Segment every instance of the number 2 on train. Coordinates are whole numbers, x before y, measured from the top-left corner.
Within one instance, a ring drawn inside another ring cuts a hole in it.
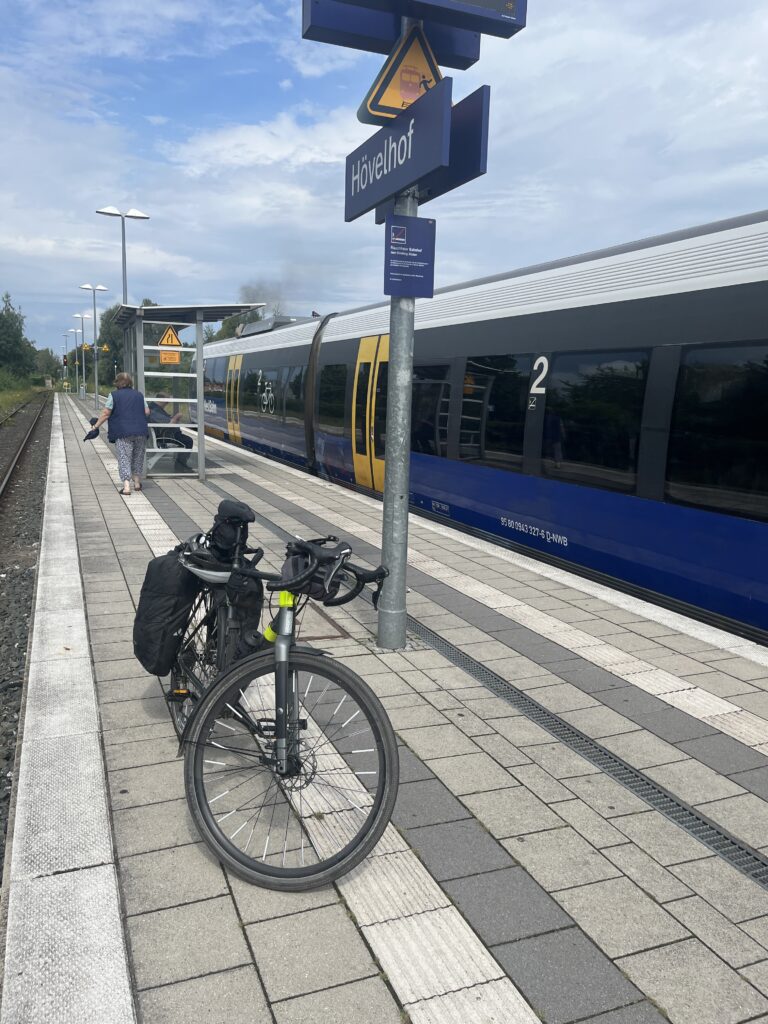
[[[549,367],[549,361],[545,356],[541,356],[536,359],[533,368],[534,374],[539,368],[541,372],[532,384],[530,390],[530,394],[538,395],[539,394],[546,394],[546,387],[541,385],[548,373]]]

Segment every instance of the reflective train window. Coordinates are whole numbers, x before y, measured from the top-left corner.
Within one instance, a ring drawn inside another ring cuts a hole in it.
[[[304,399],[303,388],[304,366],[289,367],[285,390],[285,412],[287,421],[299,423],[304,420]]]
[[[361,362],[358,367],[355,389],[355,453],[362,455],[367,455],[367,439],[366,435],[367,425],[368,391],[372,364],[368,362]],[[321,397],[323,381],[321,376]]]
[[[388,375],[388,362],[383,361],[378,363],[376,371],[373,426],[374,457],[378,459],[385,458],[387,399]]]
[[[518,471],[522,471],[523,443],[528,392],[533,360],[533,355],[494,355],[467,358],[463,388],[458,457],[493,467]]]
[[[554,357],[548,378],[543,437],[543,473],[549,477],[631,493],[635,488],[640,429],[648,365],[648,352],[630,351],[562,354]]]
[[[411,434],[411,450],[418,453],[445,457],[447,452],[450,394],[447,365],[425,365],[413,367]]]
[[[283,368],[261,368],[253,370],[240,379],[240,410],[241,414],[255,415],[266,419],[282,418],[283,385],[287,370]]]
[[[765,426],[768,409],[768,342],[763,343],[700,348],[684,351],[679,374],[668,452],[666,494],[672,500],[764,520],[768,519],[768,433]]]
[[[345,363],[322,366],[319,377],[318,404],[318,425],[320,430],[341,436],[344,434],[345,420],[345,404],[348,368]]]

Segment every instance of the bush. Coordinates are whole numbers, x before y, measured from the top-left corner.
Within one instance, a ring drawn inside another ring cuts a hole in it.
[[[0,391],[23,391],[28,389],[29,385],[29,379],[17,376],[4,367],[0,367]]]

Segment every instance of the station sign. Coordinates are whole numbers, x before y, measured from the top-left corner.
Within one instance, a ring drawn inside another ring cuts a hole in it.
[[[485,174],[487,170],[489,131],[490,86],[483,86],[451,108],[450,161],[448,166],[437,168],[418,182],[418,200],[420,205],[447,193]],[[394,199],[376,208],[376,224],[384,223],[386,217],[394,212]]]
[[[349,5],[366,7],[421,19],[426,18],[463,28],[508,39],[526,26],[527,0],[339,0]]]
[[[450,142],[452,79],[445,78],[347,157],[345,184],[345,220],[349,222],[378,206],[439,168],[448,166],[450,159]]]
[[[401,37],[369,91],[357,114],[359,120],[364,123],[387,124],[443,79],[442,75],[427,39],[419,26],[414,26]]]
[[[397,297],[432,298],[434,293],[435,244],[436,225],[434,220],[409,216],[391,215],[386,220],[385,241],[384,294]]]
[[[389,54],[401,36],[401,15],[391,10],[379,10],[361,6],[353,6],[343,0],[303,0],[303,15],[302,34],[305,39],[347,47],[367,52]],[[421,26],[438,63],[444,67],[466,70],[480,59],[481,33],[426,19]]]

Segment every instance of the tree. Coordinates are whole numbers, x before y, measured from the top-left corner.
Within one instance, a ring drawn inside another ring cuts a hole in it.
[[[2,297],[3,308],[0,312],[0,367],[17,376],[26,376],[34,372],[36,367],[35,349],[24,333],[24,315],[12,305],[10,293],[5,292]]]
[[[116,363],[121,368],[124,364],[124,348],[123,329],[116,324],[115,318],[121,306],[120,302],[116,303],[102,313],[98,338],[98,343],[100,347],[106,344],[109,348],[109,353],[100,353],[100,364],[109,362],[111,371],[112,364]]]
[[[62,364],[60,358],[49,348],[36,350],[36,370],[39,375],[54,378],[58,376],[62,368]],[[74,375],[74,366],[71,373]]]

